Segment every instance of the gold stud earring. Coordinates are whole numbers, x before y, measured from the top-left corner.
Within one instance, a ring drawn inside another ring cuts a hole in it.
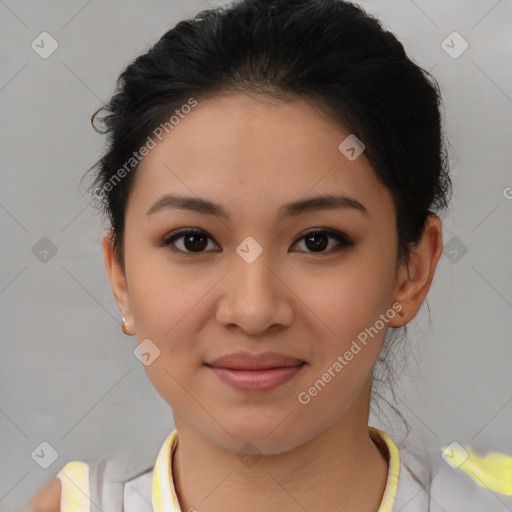
[[[122,332],[126,335],[131,335],[127,330],[127,326],[132,324],[127,324],[124,317],[123,316],[122,326],[121,324]]]

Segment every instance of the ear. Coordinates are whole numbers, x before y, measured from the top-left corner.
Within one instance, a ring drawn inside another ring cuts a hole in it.
[[[119,309],[126,322],[127,326],[126,334],[134,335],[134,322],[130,304],[126,277],[125,273],[114,254],[112,235],[111,231],[105,231],[102,237],[102,243],[105,267],[109,278],[113,294]]]
[[[402,305],[401,313],[405,316],[395,316],[390,322],[391,327],[399,327],[411,321],[417,314],[430,288],[436,267],[442,252],[442,228],[440,218],[432,214],[428,219],[421,239],[417,246],[412,250],[406,263],[402,263],[398,270],[398,276],[395,293],[395,301]]]

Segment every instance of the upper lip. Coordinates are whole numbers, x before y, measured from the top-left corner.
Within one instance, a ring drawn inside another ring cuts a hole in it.
[[[283,367],[298,366],[306,361],[297,358],[276,352],[266,352],[259,354],[253,354],[246,352],[236,352],[218,358],[207,363],[208,366],[223,368],[246,370],[255,370]]]

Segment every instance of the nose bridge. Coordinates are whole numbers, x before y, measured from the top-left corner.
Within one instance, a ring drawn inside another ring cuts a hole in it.
[[[273,324],[284,324],[291,320],[291,314],[286,305],[286,298],[282,294],[286,292],[272,267],[276,265],[272,261],[272,251],[264,248],[254,239],[248,237],[237,246],[232,270],[229,274],[227,286],[219,307],[217,311],[217,320],[224,324],[237,324],[247,332],[254,334],[261,333]]]
[[[271,269],[271,249],[264,247],[252,237],[248,235],[239,245],[236,249],[235,267],[234,271],[235,289],[235,293],[239,293],[252,295],[262,293],[267,294],[273,290],[275,278]]]

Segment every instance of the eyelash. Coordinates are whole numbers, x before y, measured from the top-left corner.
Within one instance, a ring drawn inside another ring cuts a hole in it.
[[[343,249],[349,248],[355,245],[353,241],[348,236],[341,232],[335,230],[323,228],[316,228],[309,231],[296,240],[293,245],[297,245],[296,244],[309,236],[317,234],[324,234],[331,238],[335,239],[338,243],[338,247],[327,251],[321,251],[317,252],[313,251],[298,251],[313,254],[327,254],[339,251]],[[216,243],[206,232],[197,228],[185,228],[164,238],[161,243],[161,246],[170,246],[177,240],[189,234],[196,234],[203,235]],[[171,249],[172,252],[179,252],[189,256],[200,255],[210,251],[191,252],[180,249]]]

